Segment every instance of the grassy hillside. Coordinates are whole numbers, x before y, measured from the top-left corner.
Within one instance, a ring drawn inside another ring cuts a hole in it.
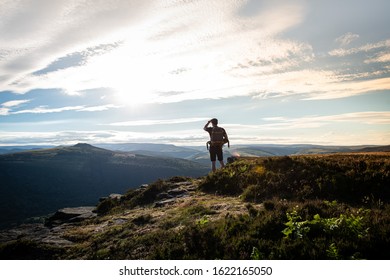
[[[70,224],[57,231],[55,238],[63,240],[56,244],[25,236],[3,244],[0,248],[0,257],[7,258],[110,259],[390,259],[390,155],[386,153],[365,154],[345,154],[251,158],[240,158],[225,168],[200,179],[174,177],[168,180],[158,180],[147,187],[128,191],[120,199],[114,198],[102,201],[97,207],[98,217],[78,224]]]
[[[122,193],[128,189],[137,187],[144,183],[149,183],[160,178],[168,178],[175,175],[190,176],[198,177],[207,173],[208,168],[187,160],[146,156],[131,153],[115,152],[99,148],[86,144],[78,144],[74,146],[38,150],[4,155],[0,155],[0,227],[29,217],[48,214],[63,207],[86,205],[94,205],[100,196],[106,196],[111,193]]]

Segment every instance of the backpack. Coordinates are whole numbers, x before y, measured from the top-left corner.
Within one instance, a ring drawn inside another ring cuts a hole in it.
[[[224,136],[225,132],[225,131],[223,128],[219,127],[213,127],[211,132],[210,137],[211,145],[221,145],[221,146],[227,142]]]

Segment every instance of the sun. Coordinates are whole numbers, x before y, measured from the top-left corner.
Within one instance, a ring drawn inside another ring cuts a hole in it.
[[[151,103],[155,101],[156,96],[155,92],[156,90],[153,84],[153,73],[149,73],[145,67],[147,67],[141,63],[136,64],[131,66],[127,65],[120,70],[115,74],[112,75],[110,82],[111,85],[114,90],[116,98],[121,105],[132,106],[137,106],[143,104]],[[120,63],[117,68],[120,68]]]
[[[147,44],[142,44],[142,40],[138,43],[124,42],[121,46],[102,55],[93,57],[89,61],[88,69],[90,76],[94,77],[95,82],[102,87],[112,89],[114,93],[115,102],[125,106],[135,107],[143,104],[179,102],[184,99],[200,98],[204,95],[209,96],[208,92],[218,90],[221,84],[226,85],[226,81],[222,81],[221,74],[217,74],[210,65],[204,61],[212,60],[212,57],[190,54],[173,55],[169,53],[162,52],[153,45]]]
[[[121,105],[123,105],[129,107],[135,107],[151,103],[153,103],[156,97],[143,86],[126,85],[126,86],[115,88],[115,98],[117,102]]]
[[[113,90],[116,101],[122,105],[127,106],[137,106],[143,104],[155,102],[155,100],[158,96],[157,91],[157,87],[159,80],[159,71],[158,64],[149,57],[135,55],[128,48],[121,48],[117,50],[96,59],[93,69],[96,77],[100,78],[100,83]]]

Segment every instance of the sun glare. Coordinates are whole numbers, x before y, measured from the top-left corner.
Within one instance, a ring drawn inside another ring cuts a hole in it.
[[[141,104],[152,102],[156,96],[155,89],[155,80],[156,76],[155,67],[150,58],[141,53],[133,47],[125,45],[105,55],[98,57],[91,62],[90,70],[95,72],[94,76],[99,78],[106,86],[114,90],[117,101],[119,104],[127,106],[137,106]]]
[[[176,40],[165,40],[163,46],[152,41],[142,38],[142,35],[137,35],[139,40],[125,40],[118,48],[99,56],[93,57],[88,63],[89,74],[101,85],[112,89],[115,93],[115,101],[124,106],[138,106],[142,104],[153,103],[178,102],[183,100],[207,98],[218,98],[241,94],[242,83],[238,78],[230,76],[225,70],[231,67],[221,54],[212,49],[200,51],[184,51],[173,54],[172,50],[177,50]]]

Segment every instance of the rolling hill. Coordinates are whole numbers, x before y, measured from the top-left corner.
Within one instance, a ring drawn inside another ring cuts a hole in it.
[[[4,227],[32,216],[45,215],[63,207],[95,204],[99,198],[114,193],[121,193],[130,188],[135,188],[142,184],[151,182],[160,178],[167,178],[173,176],[188,176],[195,177],[203,175],[209,171],[208,167],[197,163],[182,159],[163,157],[155,157],[126,152],[116,152],[96,147],[86,144],[79,144],[72,146],[67,146],[0,155],[0,227]]]

